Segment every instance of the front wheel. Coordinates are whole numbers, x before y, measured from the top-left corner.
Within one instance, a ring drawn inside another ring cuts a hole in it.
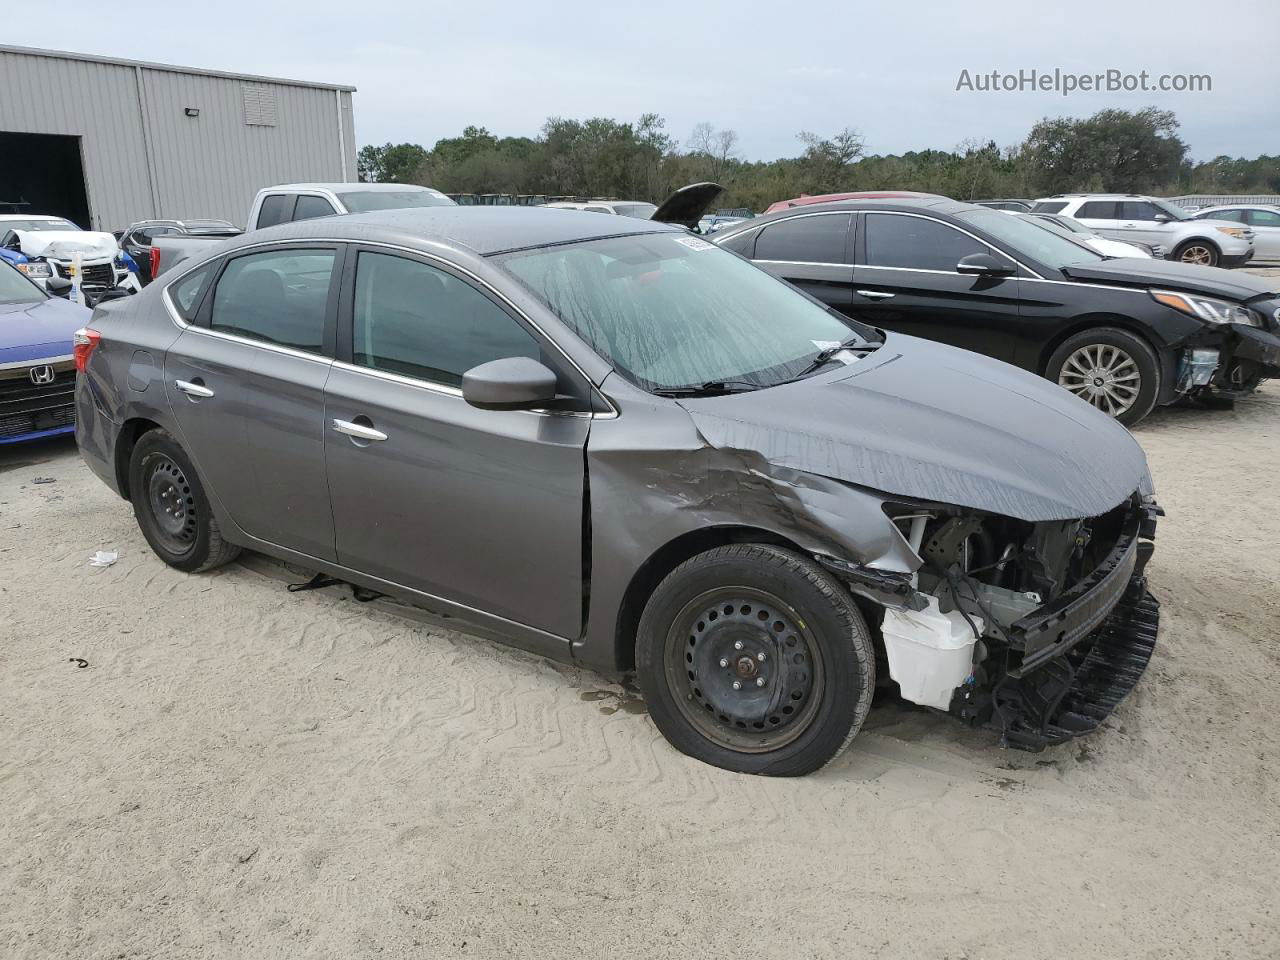
[[[649,600],[640,622],[637,641],[637,676],[655,724],[672,745],[691,757],[733,771],[782,776],[804,775],[825,765],[843,751],[864,722],[874,691],[874,651],[866,623],[846,590],[820,566],[798,553],[772,545],[740,544],[714,549],[693,557],[667,575]]]
[[[1118,328],[1099,328],[1079,333],[1069,338],[1054,351],[1047,364],[1045,376],[1126,426],[1132,426],[1147,416],[1156,404],[1159,394],[1159,362],[1154,350],[1137,335]]]
[[[1216,267],[1220,259],[1219,251],[1213,244],[1202,240],[1191,240],[1182,244],[1175,250],[1174,259],[1186,263]]]

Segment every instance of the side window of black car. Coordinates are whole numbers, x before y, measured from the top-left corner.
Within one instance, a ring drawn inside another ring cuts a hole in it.
[[[1075,215],[1077,219],[1118,219],[1117,207],[1120,205],[1114,201],[1090,201],[1084,203]]]
[[[293,199],[292,195],[276,194],[265,196],[260,207],[256,227],[261,228],[275,225],[289,219],[292,207]]]
[[[842,264],[846,262],[846,248],[851,214],[819,214],[791,218],[768,225],[761,230],[755,246],[754,259],[774,261]]]
[[[322,352],[326,310],[335,255],[333,250],[291,248],[238,257],[229,262],[214,288],[210,324],[211,329],[309,352]]]
[[[463,373],[481,363],[513,356],[543,360],[539,343],[517,321],[477,289],[453,275],[418,261],[381,253],[361,252],[357,264],[353,313],[353,359],[356,364],[448,386],[460,387]]]
[[[865,218],[866,261],[869,266],[909,268],[954,272],[959,260],[972,254],[992,252],[989,247],[966,234],[941,222],[923,217],[882,213],[868,213]]]

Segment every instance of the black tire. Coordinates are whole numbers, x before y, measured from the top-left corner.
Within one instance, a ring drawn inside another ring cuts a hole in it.
[[[1213,243],[1206,240],[1193,239],[1184,242],[1176,248],[1172,259],[1182,262],[1215,267],[1219,265],[1220,259],[1220,251]]]
[[[163,429],[154,429],[142,435],[133,449],[129,470],[129,491],[138,525],[154,552],[167,564],[185,572],[203,572],[230,562],[240,553],[240,547],[224,539],[195,469],[181,445]]]
[[[637,635],[637,677],[653,721],[672,745],[691,757],[731,771],[778,776],[800,776],[819,769],[839,755],[857,734],[869,710],[875,687],[875,653],[867,625],[845,588],[820,566],[796,552],[770,545],[736,544],[703,552],[677,567],[657,587],[644,609]]]
[[[1128,427],[1143,420],[1156,405],[1160,394],[1160,365],[1156,353],[1142,337],[1119,328],[1100,327],[1075,334],[1062,343],[1049,358],[1044,375]],[[1080,358],[1096,357],[1100,364],[1094,367]],[[1132,361],[1127,366],[1119,357]],[[1137,381],[1128,379],[1136,373]],[[1122,401],[1130,404],[1121,408]]]

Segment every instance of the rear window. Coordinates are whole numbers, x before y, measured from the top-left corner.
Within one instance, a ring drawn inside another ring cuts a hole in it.
[[[650,218],[657,209],[656,205],[649,203],[635,203],[631,204],[613,204],[613,210],[618,215],[635,218],[644,219]]]
[[[1062,212],[1067,205],[1065,201],[1044,201],[1033,204],[1030,212],[1037,213],[1043,213],[1054,214]]]
[[[425,190],[407,190],[401,191],[349,191],[336,194],[348,213],[355,213],[382,210],[456,205],[450,198]]]

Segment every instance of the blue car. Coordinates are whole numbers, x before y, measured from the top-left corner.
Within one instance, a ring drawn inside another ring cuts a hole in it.
[[[47,293],[12,266],[7,259],[0,259],[0,445],[74,432],[74,391],[76,375],[72,342],[74,332],[90,319],[91,310]]]

